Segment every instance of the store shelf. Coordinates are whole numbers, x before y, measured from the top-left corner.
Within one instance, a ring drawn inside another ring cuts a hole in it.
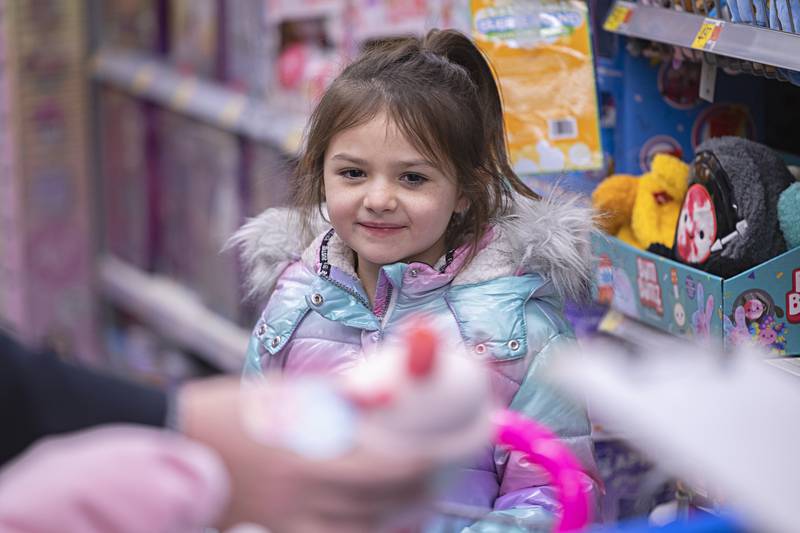
[[[800,35],[777,31],[744,24],[737,24],[686,12],[619,0],[613,5],[605,22],[604,29],[620,34],[683,47],[697,49],[732,58],[800,71]]]
[[[767,359],[766,362],[771,365],[782,370],[796,378],[800,379],[800,357],[784,357],[780,358]]]
[[[306,119],[302,114],[289,112],[215,83],[192,75],[182,73],[169,63],[139,52],[103,49],[96,53],[92,60],[92,73],[95,80],[118,88],[173,110],[213,124],[218,127],[276,146],[291,154],[297,153],[302,132]]]
[[[113,303],[131,313],[160,334],[183,347],[191,350],[214,366],[229,372],[240,372],[249,340],[249,333],[206,308],[192,292],[167,278],[148,274],[112,256],[103,256],[99,262],[99,270],[101,289],[105,297]]]

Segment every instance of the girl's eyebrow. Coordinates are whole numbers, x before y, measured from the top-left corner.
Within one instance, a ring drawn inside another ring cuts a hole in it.
[[[431,162],[425,159],[416,159],[414,160],[403,161],[399,161],[395,164],[398,166],[405,167],[422,166],[426,166],[430,167],[435,168],[435,165]]]
[[[413,159],[411,160],[401,160],[394,163],[392,166],[404,168],[418,166],[428,166],[426,167],[436,168],[435,165],[426,159]],[[369,163],[364,159],[345,153],[337,153],[330,158],[333,160],[340,160],[349,162],[358,165],[365,166]]]
[[[332,160],[341,160],[353,163],[359,165],[366,165],[367,161],[361,158],[344,153],[339,153],[331,157]]]

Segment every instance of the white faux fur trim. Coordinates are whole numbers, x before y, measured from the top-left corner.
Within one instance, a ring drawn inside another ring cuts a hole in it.
[[[590,236],[595,229],[593,209],[582,206],[579,197],[556,193],[537,201],[517,196],[511,212],[493,221],[494,235],[492,240],[454,280],[453,284],[463,285],[526,272],[535,272],[550,280],[559,296],[580,299],[587,295],[591,279],[591,253]],[[269,209],[257,217],[249,220],[230,240],[229,247],[238,247],[247,273],[248,296],[268,297],[283,270],[292,262],[301,258],[311,269],[316,267],[321,239],[330,226],[321,216],[311,225],[318,235],[316,239],[301,234],[299,220],[296,213],[286,208]],[[334,235],[329,244],[329,262],[354,276],[352,253],[338,236]]]
[[[341,239],[338,234],[334,234],[328,244],[328,262],[350,276],[356,277],[353,252]],[[319,251],[324,237],[330,227],[324,231],[302,252],[302,262],[312,268],[317,268],[319,261]]]
[[[591,235],[595,230],[593,209],[581,205],[580,197],[561,193],[553,193],[538,201],[517,196],[511,213],[501,217],[493,223],[495,234],[493,239],[454,280],[452,284],[469,284],[505,276],[511,276],[525,272],[535,272],[550,280],[559,296],[580,299],[587,297],[591,282]]]
[[[245,273],[246,297],[251,298],[269,296],[283,270],[291,263],[298,260],[316,235],[326,230],[326,222],[321,216],[316,218],[307,231],[303,231],[299,213],[293,209],[282,207],[267,209],[256,217],[250,219],[231,237],[226,245],[226,249],[238,248]]]

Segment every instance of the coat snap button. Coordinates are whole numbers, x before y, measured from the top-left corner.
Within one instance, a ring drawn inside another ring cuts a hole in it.
[[[312,304],[316,306],[320,306],[324,301],[324,300],[323,296],[319,293],[314,293],[311,297]]]
[[[256,334],[259,338],[264,336],[267,332],[267,328],[266,324],[263,323],[259,325],[257,329]]]
[[[271,346],[272,348],[276,348],[280,343],[281,341],[281,337],[279,336],[277,336],[273,338],[271,342]]]
[[[414,268],[409,271],[409,275],[413,278],[416,278],[418,275],[418,270],[415,268]]]
[[[476,353],[481,355],[485,353],[487,349],[485,345],[483,344],[479,344],[475,346],[474,349]]]
[[[514,339],[508,342],[508,346],[510,350],[515,351],[519,349],[520,345],[519,341],[518,341]]]

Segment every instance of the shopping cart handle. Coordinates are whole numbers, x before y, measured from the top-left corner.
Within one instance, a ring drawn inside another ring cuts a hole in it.
[[[583,490],[582,483],[585,476],[579,462],[565,445],[549,430],[538,423],[515,412],[507,410],[500,410],[494,414],[493,421],[496,429],[495,442],[527,455],[531,461],[542,467],[550,474],[553,483],[559,491],[559,498],[562,505],[562,514],[557,519],[554,531],[558,532],[577,531],[582,530],[590,522],[588,494]]]

